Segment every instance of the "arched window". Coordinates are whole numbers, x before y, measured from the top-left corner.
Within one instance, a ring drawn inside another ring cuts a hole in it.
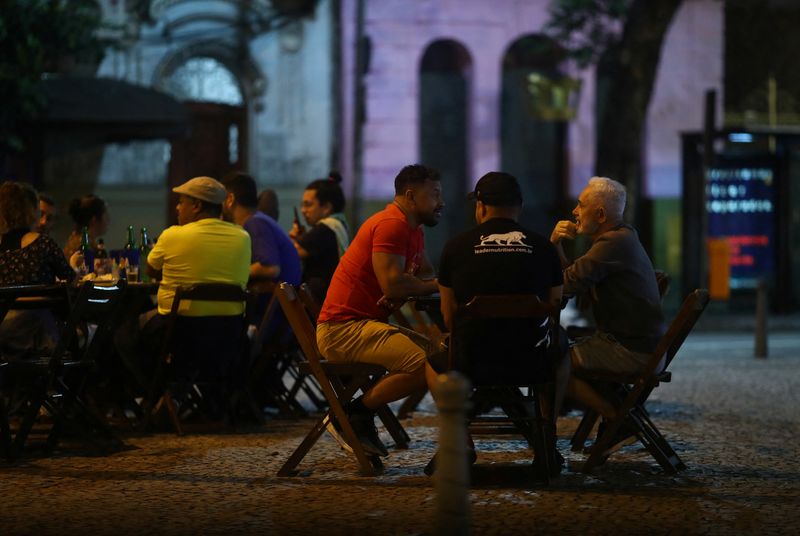
[[[165,81],[164,86],[165,90],[180,100],[185,100],[209,102],[239,106],[243,104],[242,92],[233,74],[218,60],[208,57],[196,57],[188,60],[174,71]]]
[[[450,40],[438,40],[429,45],[424,54],[420,65],[419,134],[420,162],[436,169],[441,173],[444,200],[448,208],[444,211],[442,221],[434,228],[426,230],[426,250],[438,255],[447,239],[473,222],[473,210],[463,210],[468,181],[468,139],[469,123],[467,110],[469,106],[471,59],[469,53],[460,43]]]
[[[552,92],[548,90],[551,82],[559,81],[563,76],[558,68],[565,56],[563,50],[549,38],[530,34],[521,38],[512,43],[503,58],[501,107],[501,169],[512,174],[519,180],[523,192],[524,206],[520,223],[548,237],[564,200],[565,152],[566,122],[547,113],[552,105]]]

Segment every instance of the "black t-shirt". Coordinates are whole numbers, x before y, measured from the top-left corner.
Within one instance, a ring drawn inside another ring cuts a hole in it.
[[[304,260],[303,281],[308,284],[319,303],[323,302],[331,279],[339,261],[338,245],[335,233],[327,226],[323,224],[317,224],[311,228],[299,238],[298,242],[309,254]]]
[[[458,304],[462,305],[478,294],[537,294],[542,301],[547,301],[551,287],[563,285],[563,276],[559,258],[554,246],[544,237],[522,227],[512,219],[494,218],[448,241],[443,251],[439,274],[439,284],[453,289]],[[452,343],[457,345],[457,366],[476,382],[503,382],[517,378],[520,374],[535,375],[543,371],[543,358],[536,357],[543,353],[547,339],[546,318],[538,321],[518,320],[467,320],[457,317],[455,329],[460,338]]]

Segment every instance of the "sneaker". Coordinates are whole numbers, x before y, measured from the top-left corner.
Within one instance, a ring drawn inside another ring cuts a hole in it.
[[[375,449],[380,456],[388,456],[388,450],[379,437],[375,424],[375,413],[354,413],[349,415],[350,422],[360,442],[369,445]]]
[[[374,423],[374,417],[370,415],[356,415],[349,416],[351,425],[365,453],[369,455],[380,456],[388,456],[388,451],[379,438]],[[350,446],[345,438],[340,423],[331,415],[326,426],[327,430],[334,438],[339,443],[341,447],[349,452],[353,452],[352,446]]]

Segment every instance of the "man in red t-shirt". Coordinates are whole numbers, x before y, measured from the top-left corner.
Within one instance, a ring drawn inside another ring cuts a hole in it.
[[[346,408],[359,439],[369,453],[386,455],[386,450],[378,437],[374,423],[374,411],[387,403],[403,398],[425,386],[425,366],[430,342],[419,334],[386,323],[393,307],[411,296],[432,294],[438,290],[434,269],[424,253],[424,238],[421,225],[434,226],[439,222],[443,205],[439,172],[421,165],[410,165],[403,168],[395,179],[395,198],[385,209],[369,218],[361,227],[339,263],[331,281],[318,321],[317,338],[320,351],[330,362],[359,362],[380,364],[389,370],[389,374]]]

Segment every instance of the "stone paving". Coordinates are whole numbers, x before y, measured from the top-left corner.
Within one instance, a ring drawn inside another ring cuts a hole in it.
[[[667,476],[639,445],[626,447],[590,476],[567,470],[547,488],[519,477],[530,456],[522,441],[496,438],[478,439],[479,459],[470,493],[471,527],[474,534],[544,533],[573,534],[786,534],[800,532],[800,410],[800,333],[771,334],[769,359],[752,358],[753,336],[723,333],[692,334],[673,364],[673,382],[654,391],[649,407],[653,417],[689,468],[676,476]],[[413,440],[409,451],[394,451],[385,459],[386,471],[378,477],[359,477],[353,460],[326,434],[300,466],[300,476],[280,479],[275,473],[312,423],[271,420],[265,427],[238,434],[126,436],[126,441],[135,448],[105,456],[65,449],[52,458],[27,458],[13,465],[0,464],[0,534],[194,534],[251,533],[274,534],[425,534],[433,532],[434,483],[421,472],[435,448],[436,420],[428,398],[406,427]],[[571,463],[584,458],[568,451],[568,438],[580,418],[572,414],[561,422],[559,446]]]

